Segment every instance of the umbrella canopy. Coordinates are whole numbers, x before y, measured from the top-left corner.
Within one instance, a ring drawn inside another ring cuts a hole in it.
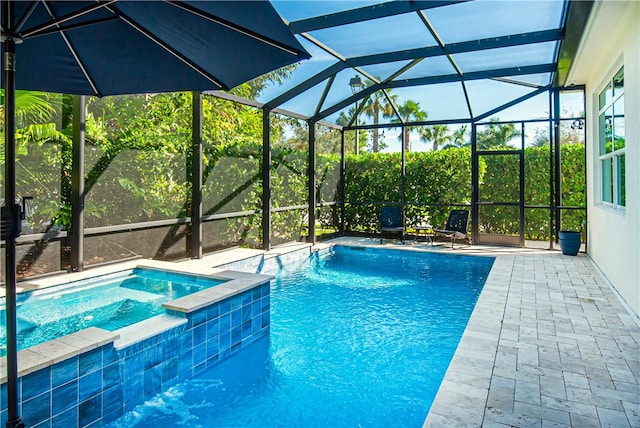
[[[13,5],[15,25],[7,25],[3,16],[2,35],[12,37],[16,42],[16,89],[103,96],[107,95],[188,90],[228,89],[267,72],[309,57],[268,1],[101,1],[45,1],[16,1]]]
[[[5,247],[6,272],[7,386],[7,427],[24,427],[18,412],[17,390],[16,301],[16,239],[20,234],[21,208],[15,201],[15,89],[98,96],[192,90],[228,89],[265,73],[310,57],[268,1],[177,1],[141,0],[55,1],[51,0],[25,1],[2,0],[1,29],[3,72],[0,85],[5,89],[5,200],[0,223]]]

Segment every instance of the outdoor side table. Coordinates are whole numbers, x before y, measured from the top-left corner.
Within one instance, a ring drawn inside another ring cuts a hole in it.
[[[435,234],[432,225],[428,224],[422,224],[414,226],[415,231],[414,242],[417,242],[419,236],[421,235],[425,237],[427,242],[429,242],[432,246]]]

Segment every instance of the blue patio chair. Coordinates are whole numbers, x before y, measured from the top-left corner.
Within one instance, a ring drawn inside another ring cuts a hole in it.
[[[380,213],[380,242],[382,245],[383,239],[383,233],[400,234],[402,244],[404,244],[404,237],[405,231],[403,215],[401,209],[397,207],[382,207]]]
[[[451,239],[451,248],[453,249],[455,239],[467,239],[468,237],[467,231],[469,219],[469,210],[452,210],[449,215],[447,222],[444,229],[434,229],[435,233]]]

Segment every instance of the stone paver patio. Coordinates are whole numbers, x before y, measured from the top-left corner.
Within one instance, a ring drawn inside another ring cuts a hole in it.
[[[587,257],[583,255],[576,257],[564,256],[556,251],[547,254],[499,256],[482,294],[427,420],[425,426],[463,426],[508,427],[513,426],[640,427],[640,327]]]

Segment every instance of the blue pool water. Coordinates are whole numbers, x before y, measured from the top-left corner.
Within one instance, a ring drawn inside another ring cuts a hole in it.
[[[333,251],[280,270],[271,287],[271,335],[255,343],[193,379],[178,385],[124,415],[112,427],[153,427],[176,426],[207,427],[414,427],[422,425],[466,325],[493,262],[490,258],[454,256],[383,250],[359,250],[338,247]]]
[[[224,281],[202,277],[145,268],[136,268],[132,270],[81,281],[19,295],[17,309],[17,340],[19,349],[24,349],[46,341],[90,327],[98,327],[112,331],[165,312],[162,303],[220,284]],[[4,302],[0,311],[0,355],[6,355],[6,336]]]

